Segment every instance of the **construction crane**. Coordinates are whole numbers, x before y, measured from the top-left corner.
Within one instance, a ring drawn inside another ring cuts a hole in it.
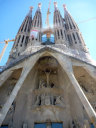
[[[7,39],[9,40],[4,40],[4,42],[0,42],[1,43],[5,43],[5,45],[0,55],[0,62],[4,54],[9,42],[16,41],[13,39],[11,40]]]
[[[47,14],[46,22],[45,22],[47,26],[48,28],[49,26],[49,15],[51,14],[50,10],[51,0],[49,2],[49,4]]]
[[[47,40],[49,40],[51,35],[51,31],[49,21],[49,15],[51,14],[50,10],[51,0],[49,2],[49,4],[47,14],[46,22],[45,23],[47,26],[47,30],[45,31],[47,38]]]

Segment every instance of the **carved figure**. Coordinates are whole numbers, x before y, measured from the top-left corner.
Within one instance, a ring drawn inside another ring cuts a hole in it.
[[[40,97],[38,95],[35,103],[35,106],[39,105],[40,101]]]
[[[51,93],[50,98],[51,104],[54,105],[54,97]]]
[[[55,105],[64,107],[65,103],[64,105],[64,102],[62,101],[64,99],[60,97],[62,96],[58,96],[56,99]],[[61,100],[61,99],[62,99],[62,100]]]
[[[39,89],[42,88],[46,87],[46,82],[44,80],[40,80],[39,85]]]
[[[46,95],[45,98],[45,105],[50,105],[51,104],[50,99],[50,95]]]
[[[45,105],[45,94],[42,94],[41,97],[41,105]]]

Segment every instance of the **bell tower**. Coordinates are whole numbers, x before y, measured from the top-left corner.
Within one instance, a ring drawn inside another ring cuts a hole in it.
[[[83,51],[88,52],[88,49],[87,49],[84,41],[81,33],[76,23],[68,11],[65,4],[62,6],[64,7],[65,23],[66,32],[68,43],[70,48],[76,49],[80,51],[80,50]]]
[[[38,8],[33,19],[30,33],[30,44],[28,45],[38,45],[36,44],[40,45],[41,39],[41,34],[42,24],[42,20],[41,7],[41,3],[39,3],[38,6]]]
[[[29,13],[27,14],[23,22],[20,27],[16,36],[14,44],[9,57],[9,62],[12,58],[13,59],[17,58],[20,54],[20,53],[26,49],[29,39],[31,26],[32,24],[32,11],[33,7],[30,7]]]
[[[59,9],[57,7],[57,2],[54,2],[54,24],[53,22],[54,26],[55,39],[55,43],[58,44],[62,44],[67,45],[66,42],[66,37],[65,28],[64,19],[61,15]]]

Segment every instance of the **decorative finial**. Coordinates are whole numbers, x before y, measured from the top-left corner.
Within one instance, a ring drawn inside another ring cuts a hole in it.
[[[54,7],[57,8],[57,2],[54,2]]]
[[[66,5],[67,4],[63,4],[64,10],[67,10]]]
[[[41,10],[41,3],[38,3],[38,6]]]
[[[31,12],[33,8],[31,5],[30,8]]]

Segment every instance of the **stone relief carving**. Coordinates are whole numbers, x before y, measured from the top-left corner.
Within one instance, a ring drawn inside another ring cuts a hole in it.
[[[39,88],[37,89],[49,88],[54,88],[55,87],[54,83],[49,83],[49,86],[46,81],[42,79],[42,80],[39,81]]]
[[[45,94],[43,94],[40,96],[41,100],[41,105],[45,105]]]
[[[36,101],[34,105],[34,106],[38,106],[40,102],[40,98],[41,97],[37,96]]]
[[[56,100],[55,105],[64,107],[65,105],[63,97],[59,96],[56,98]]]
[[[51,99],[50,95],[47,94],[45,97],[45,105],[50,105],[51,104],[51,100],[50,97]]]
[[[46,86],[46,82],[44,80],[40,80],[39,85],[39,89],[47,87]]]
[[[54,105],[62,107],[65,107],[64,98],[60,96],[56,96],[58,97],[48,94],[47,94],[43,93],[45,94],[39,95],[36,97],[36,101],[34,105],[35,106],[49,105]]]
[[[44,89],[46,88],[50,88],[50,89],[55,87],[56,88],[53,82],[50,82],[50,78],[49,80],[51,72],[51,71],[49,68],[49,70],[45,70],[44,72],[46,77],[46,80],[42,78],[42,79],[39,80],[38,90],[42,89],[41,93],[42,91],[42,95],[40,92],[39,96],[37,93],[36,96],[36,100],[34,104],[35,108],[36,106],[49,105],[54,105],[64,107],[65,104],[64,101],[63,97],[62,97],[59,95],[52,93],[53,90],[50,91],[52,92],[47,92],[47,91],[46,89],[46,93]]]

